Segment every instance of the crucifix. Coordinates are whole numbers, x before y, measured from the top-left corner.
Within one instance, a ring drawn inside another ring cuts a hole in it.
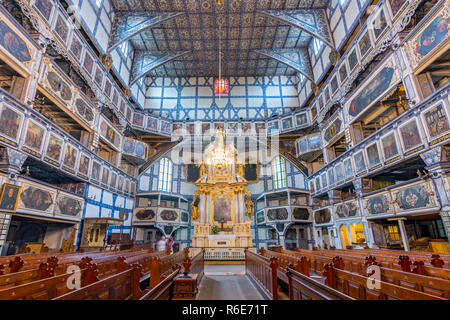
[[[221,231],[225,231],[224,230],[223,224],[226,222],[225,217],[224,219],[223,217],[219,219],[219,223],[221,223]]]

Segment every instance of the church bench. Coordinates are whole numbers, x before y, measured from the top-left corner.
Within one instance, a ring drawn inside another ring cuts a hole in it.
[[[179,270],[175,270],[159,283],[155,286],[143,294],[144,295],[138,299],[141,300],[169,300],[172,298],[173,294],[173,281],[177,276],[179,274]]]
[[[273,300],[278,300],[277,276],[277,269],[278,267],[276,258],[270,258],[262,256],[245,249],[245,268],[246,272],[255,283],[264,291],[266,296],[271,298]]]
[[[188,256],[188,251],[180,251],[176,253],[159,257],[155,257],[151,259],[150,264],[150,280],[149,287],[150,289],[154,287],[159,283],[169,274],[175,269],[180,269],[182,264]]]
[[[191,265],[190,266],[190,273],[197,274],[198,274],[197,280],[199,284],[204,274],[204,249],[202,249],[202,250],[192,257],[190,260]]]

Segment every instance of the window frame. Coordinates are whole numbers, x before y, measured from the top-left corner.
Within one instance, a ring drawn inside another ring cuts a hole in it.
[[[173,163],[169,158],[165,157],[164,157],[160,159],[159,166],[158,187],[158,191],[168,192],[172,192],[173,169]]]
[[[275,190],[278,189],[282,189],[287,187],[286,167],[286,163],[285,158],[279,155],[273,159],[272,162],[272,168],[273,186]]]

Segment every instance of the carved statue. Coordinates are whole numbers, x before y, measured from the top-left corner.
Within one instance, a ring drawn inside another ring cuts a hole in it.
[[[197,221],[199,217],[199,210],[198,206],[196,206],[192,204],[191,206],[192,218],[195,221]]]
[[[254,206],[250,198],[251,197],[246,197],[246,213],[249,218],[252,218],[253,216],[253,210]]]

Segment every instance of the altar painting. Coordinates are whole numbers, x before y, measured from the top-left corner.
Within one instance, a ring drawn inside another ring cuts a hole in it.
[[[232,221],[231,216],[231,205],[230,200],[225,196],[224,195],[217,197],[214,201],[214,221]]]

